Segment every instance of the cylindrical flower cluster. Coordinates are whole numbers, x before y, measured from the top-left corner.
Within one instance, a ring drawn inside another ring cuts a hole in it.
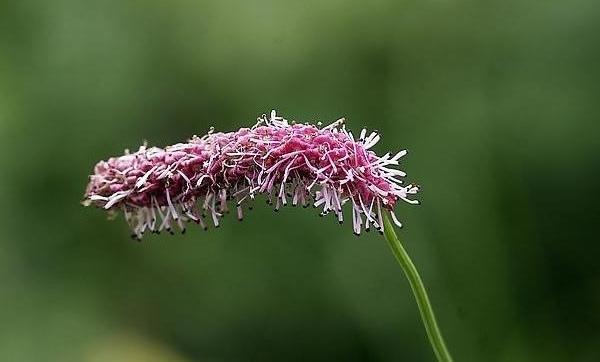
[[[238,218],[242,219],[244,206],[251,208],[256,195],[265,195],[269,204],[274,204],[275,210],[287,204],[307,206],[311,204],[322,209],[321,215],[334,214],[341,224],[344,220],[342,205],[351,203],[353,231],[357,235],[373,226],[383,232],[382,211],[388,209],[395,223],[401,226],[393,211],[397,200],[417,204],[408,197],[418,192],[419,187],[411,184],[404,186],[401,179],[406,173],[394,168],[407,151],[377,156],[371,149],[380,139],[379,133],[362,130],[357,139],[347,130],[342,119],[322,128],[307,124],[291,124],[272,111],[269,118],[264,114],[253,127],[227,133],[210,132],[201,138],[196,136],[187,142],[161,148],[143,146],[136,152],[102,161],[96,165],[84,198],[84,205],[95,205],[111,211],[122,211],[133,232],[133,237],[140,239],[146,231],[158,232],[165,230],[172,232],[174,224],[184,233],[186,221],[193,221],[205,228],[209,221],[218,228],[220,220],[233,204]]]

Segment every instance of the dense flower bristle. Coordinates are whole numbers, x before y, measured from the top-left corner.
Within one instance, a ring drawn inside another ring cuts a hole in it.
[[[207,218],[217,227],[232,203],[239,220],[243,219],[243,205],[251,205],[257,195],[266,195],[268,204],[274,204],[275,210],[287,204],[307,206],[311,204],[322,209],[321,215],[334,214],[341,224],[344,219],[342,205],[351,202],[353,230],[356,235],[372,226],[383,232],[382,209],[389,210],[395,223],[401,226],[393,211],[396,201],[400,199],[415,205],[418,201],[407,198],[420,190],[417,185],[403,185],[404,172],[393,168],[406,153],[404,149],[394,155],[388,153],[380,157],[370,150],[381,138],[377,132],[369,133],[363,129],[357,140],[345,127],[343,118],[323,128],[307,124],[291,124],[272,111],[269,118],[264,114],[253,127],[227,133],[216,133],[212,130],[201,138],[194,136],[190,141],[162,148],[141,146],[137,152],[99,162],[95,167],[85,194],[84,205],[95,205],[111,211],[122,210],[135,238],[141,239],[145,231],[159,232],[165,230],[172,232],[172,223],[185,232],[185,222],[194,221],[206,230]]]

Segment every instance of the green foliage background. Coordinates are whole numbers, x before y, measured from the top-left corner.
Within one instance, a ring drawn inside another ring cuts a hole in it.
[[[351,129],[379,129],[384,134],[377,151],[410,149],[403,168],[422,186],[422,207],[399,206],[406,227],[400,233],[427,283],[443,331],[457,361],[597,361],[600,357],[600,284],[598,235],[600,130],[600,89],[599,2],[590,0],[477,1],[473,0],[375,1],[310,0],[293,2],[268,1],[116,0],[10,0],[0,2],[0,361],[433,361],[410,289],[381,236],[372,233],[355,239],[349,226],[316,217],[314,210],[286,209],[277,215],[265,206],[250,212],[242,224],[228,217],[220,229],[205,232],[193,227],[186,236],[149,236],[144,243],[131,243],[125,221],[107,222],[102,211],[78,206],[94,162],[139,146],[144,140],[161,147],[205,132],[211,126],[227,131],[253,124],[257,116],[274,108],[291,120],[328,122],[345,116]]]

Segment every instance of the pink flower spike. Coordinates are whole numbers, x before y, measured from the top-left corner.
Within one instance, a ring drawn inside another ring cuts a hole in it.
[[[313,205],[322,209],[321,216],[333,213],[340,224],[344,221],[342,206],[350,201],[352,209],[352,226],[356,235],[369,230],[371,224],[383,234],[382,209],[390,210],[395,224],[401,225],[393,212],[398,199],[413,204],[419,202],[408,198],[419,191],[419,186],[412,184],[403,187],[404,172],[394,168],[405,154],[406,150],[380,157],[370,150],[381,138],[377,132],[361,131],[358,140],[345,128],[344,118],[322,128],[313,125],[290,123],[272,111],[269,118],[264,114],[252,128],[243,128],[235,132],[222,133],[211,130],[201,138],[195,136],[187,142],[161,148],[141,146],[138,151],[99,162],[95,167],[85,194],[83,204],[101,207],[111,212],[122,211],[133,232],[133,237],[140,239],[146,230],[158,233],[164,230],[172,232],[171,223],[185,232],[185,222],[194,221],[206,230],[206,222],[211,222],[218,228],[221,219],[229,210],[228,202],[233,199],[238,219],[243,220],[243,205],[248,204],[250,209],[255,197],[259,194],[266,195],[268,204],[275,204],[275,210],[288,204],[308,206],[310,197],[314,200]]]

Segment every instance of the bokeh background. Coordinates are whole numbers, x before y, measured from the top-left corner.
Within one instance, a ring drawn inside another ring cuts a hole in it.
[[[7,0],[0,5],[0,361],[433,361],[433,357],[408,285],[382,237],[372,233],[356,239],[348,226],[317,217],[315,210],[287,209],[277,215],[266,206],[254,208],[242,224],[229,217],[218,230],[191,229],[185,236],[151,235],[142,243],[131,242],[125,220],[108,221],[103,211],[78,205],[94,163],[144,142],[161,147],[206,132],[210,125],[224,131],[254,124],[256,117],[274,108],[292,120],[329,122],[345,116],[351,129],[379,129],[384,134],[377,151],[410,149],[403,165],[411,180],[422,184],[421,207],[399,206],[406,226],[400,234],[422,273],[455,361],[600,361],[600,277],[598,236],[600,157],[600,3],[592,0],[478,1],[474,0],[374,1],[309,0],[294,2],[265,1],[119,0]]]

